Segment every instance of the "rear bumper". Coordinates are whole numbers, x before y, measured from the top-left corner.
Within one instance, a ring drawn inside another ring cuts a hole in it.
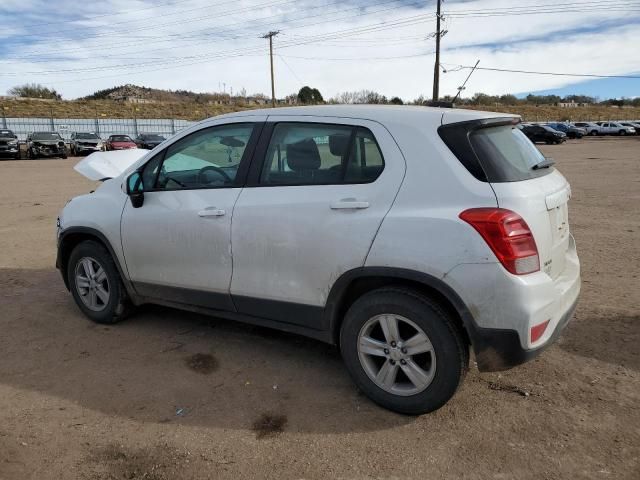
[[[580,267],[574,240],[570,238],[563,272],[554,279],[542,272],[519,276],[511,275],[499,264],[461,264],[448,273],[445,279],[460,296],[472,318],[471,327],[466,326],[477,358],[478,368],[482,371],[504,370],[532,359],[556,340],[570,320],[576,307],[580,291]],[[548,322],[546,329],[539,339],[532,342],[530,336],[531,328],[544,322]]]
[[[528,350],[521,347],[518,333],[514,330],[490,329],[478,328],[475,333],[474,348],[478,368],[481,372],[502,371],[530,361],[536,357],[557,340],[573,316],[578,302],[577,298],[569,309],[562,315],[547,341],[541,346]]]

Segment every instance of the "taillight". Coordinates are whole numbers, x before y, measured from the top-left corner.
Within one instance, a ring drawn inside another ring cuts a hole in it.
[[[474,208],[463,212],[458,216],[477,230],[502,264],[510,273],[518,275],[532,273],[540,270],[538,250],[531,231],[523,218],[515,212],[506,209],[496,208]]]

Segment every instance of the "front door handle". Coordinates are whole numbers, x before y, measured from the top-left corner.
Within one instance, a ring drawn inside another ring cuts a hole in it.
[[[365,209],[370,206],[369,202],[363,201],[358,201],[354,199],[344,199],[339,201],[331,203],[330,208],[333,209]]]
[[[198,212],[198,216],[203,217],[216,217],[223,216],[226,214],[225,210],[221,209],[217,209],[216,207],[208,207]]]

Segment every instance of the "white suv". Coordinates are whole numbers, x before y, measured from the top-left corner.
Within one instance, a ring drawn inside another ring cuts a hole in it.
[[[503,370],[529,360],[555,340],[572,315],[580,289],[579,261],[568,225],[567,203],[571,195],[567,181],[516,127],[519,119],[505,114],[418,107],[368,106],[322,106],[241,112],[205,120],[174,136],[152,151],[94,153],[75,168],[94,179],[110,177],[95,192],[74,198],[66,205],[58,221],[58,267],[79,308],[95,322],[112,323],[124,318],[134,305],[157,303],[293,332],[338,345],[354,382],[374,401],[397,412],[417,414],[437,409],[452,397],[467,370],[471,345],[480,371]]]

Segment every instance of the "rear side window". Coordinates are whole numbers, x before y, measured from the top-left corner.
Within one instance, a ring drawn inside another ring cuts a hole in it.
[[[368,183],[376,180],[384,168],[384,161],[377,142],[370,131],[362,127],[313,123],[280,123],[275,125],[265,158],[260,179],[261,185],[318,185],[352,183]]]
[[[463,165],[479,180],[495,183],[521,181],[543,176],[552,172],[553,168],[547,168],[533,169],[534,166],[546,160],[542,154],[520,129],[510,121],[494,126],[487,126],[475,121],[441,126],[438,132],[445,143]],[[540,131],[545,130],[537,126]]]

